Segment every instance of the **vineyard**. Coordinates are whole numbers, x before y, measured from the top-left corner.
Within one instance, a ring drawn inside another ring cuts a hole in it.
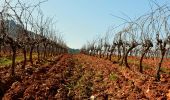
[[[154,2],[156,7],[149,12],[135,19],[127,20],[119,17],[117,17],[125,21],[122,25],[109,29],[104,36],[97,37],[83,45],[81,49],[73,49],[69,48],[62,35],[56,28],[54,24],[55,22],[53,18],[44,16],[41,5],[48,1],[35,0],[24,2],[24,0],[18,0],[14,2],[6,0],[3,0],[0,11],[0,99],[5,100],[170,100],[170,19],[170,7],[167,5],[160,5]]]

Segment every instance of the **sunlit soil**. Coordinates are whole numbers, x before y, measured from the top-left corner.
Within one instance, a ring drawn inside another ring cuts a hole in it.
[[[93,98],[99,100],[107,100],[105,99],[114,100],[120,100],[124,99],[133,100],[140,100],[138,99],[146,100],[150,99],[152,100],[159,99],[165,100],[169,98],[170,84],[170,74],[165,72],[161,72],[161,79],[159,82],[154,79],[155,70],[151,71],[157,66],[153,66],[155,61],[151,59],[144,59],[144,67],[148,64],[149,68],[144,68],[144,74],[139,73],[138,68],[137,58],[129,57],[130,70],[123,65],[121,66],[117,63],[113,63],[113,60],[117,60],[117,58],[113,57],[112,61],[101,58],[94,57],[82,54],[71,55],[69,54],[63,54],[65,55],[60,55],[36,63],[32,66],[29,64],[26,65],[26,69],[22,70],[20,64],[16,66],[16,77],[9,77],[10,68],[6,67],[0,68],[0,72],[1,76],[0,86],[1,97],[5,100],[27,99],[48,100],[57,100],[66,99],[81,100]],[[167,65],[168,61],[166,59],[163,65]],[[162,68],[167,68],[166,66]]]

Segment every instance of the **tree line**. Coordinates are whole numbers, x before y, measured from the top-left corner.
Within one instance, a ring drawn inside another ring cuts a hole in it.
[[[130,67],[128,63],[128,56],[133,56],[140,57],[139,68],[139,72],[143,73],[143,61],[144,57],[159,58],[160,58],[159,62],[156,68],[156,75],[155,75],[157,80],[160,80],[160,72],[162,64],[163,61],[165,57],[168,58],[170,57],[170,24],[169,26],[170,20],[169,21],[170,15],[170,9],[168,5],[165,5],[161,6],[157,4],[156,5],[156,9],[151,9],[151,12],[148,13],[141,16],[134,20],[129,19],[131,20],[130,21],[122,18],[125,22],[120,26],[123,26],[118,28],[120,29],[114,28],[113,28],[107,32],[107,34],[103,37],[99,38],[97,38],[87,43],[81,48],[81,52],[92,56],[97,56],[101,58],[106,56],[106,59],[112,60],[112,56],[115,55],[117,56],[117,60],[116,62],[120,64],[120,65],[125,64],[126,67],[130,69]],[[113,33],[112,37],[108,34]]]
[[[23,54],[23,58],[24,58],[22,66],[22,69],[26,69],[25,68],[27,61],[28,61],[33,65],[33,53],[37,53],[37,60],[40,61],[43,59],[47,59],[46,58],[51,56],[56,55],[63,53],[67,53],[67,48],[68,48],[62,36],[58,30],[56,30],[55,23],[52,18],[48,17],[45,17],[45,16],[42,11],[40,6],[45,2],[47,2],[47,0],[43,1],[35,0],[1,0],[0,15],[0,51],[4,53],[5,53],[5,55],[11,54],[12,59],[12,63],[10,75],[13,76],[15,75],[16,58],[18,52],[19,53]],[[29,55],[29,60],[28,60],[27,59],[27,55]]]

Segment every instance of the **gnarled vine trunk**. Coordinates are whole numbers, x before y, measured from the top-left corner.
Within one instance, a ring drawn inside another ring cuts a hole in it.
[[[164,51],[161,51],[161,58],[158,64],[157,70],[156,73],[156,80],[158,80],[159,82],[160,78],[160,72],[162,64],[165,54],[166,50],[162,50]]]
[[[34,46],[33,44],[30,49],[30,54],[29,59],[31,64],[33,65],[33,58],[32,58]]]
[[[150,47],[149,46],[143,51],[140,61],[139,72],[143,73],[143,66],[142,65],[143,59],[146,54],[149,50]]]
[[[123,56],[121,60],[120,65],[123,65],[123,62],[125,58],[125,54],[126,50],[125,46],[122,46],[123,50]]]
[[[117,59],[118,61],[118,63],[121,58],[121,53],[120,46],[118,46],[118,59]]]
[[[15,66],[16,54],[16,46],[12,44],[11,46],[12,50],[12,61],[11,72],[11,76],[14,76],[15,74]]]
[[[125,64],[127,68],[130,68],[128,62],[127,58],[130,51],[138,45],[135,43],[132,44],[132,45],[127,51],[125,55],[125,59],[124,57],[125,61]]]
[[[25,69],[27,59],[26,56],[27,56],[26,53],[26,48],[24,47],[23,49],[24,59],[22,67],[22,69]]]

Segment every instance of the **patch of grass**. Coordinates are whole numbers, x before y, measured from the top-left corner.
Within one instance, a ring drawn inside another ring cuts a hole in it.
[[[161,67],[161,71],[165,73],[170,73],[170,69],[163,67]]]
[[[110,80],[115,81],[118,79],[117,75],[116,74],[112,72],[111,74],[110,72],[109,78]]]
[[[25,59],[21,56],[17,56],[16,58],[16,62],[20,62],[24,60]]]
[[[142,65],[144,69],[151,69],[151,67],[145,64]]]
[[[75,80],[74,79],[75,83],[73,87],[72,86],[73,91],[75,91],[76,92],[75,97],[81,97],[85,98],[91,96],[93,89],[93,83],[91,78],[93,75],[92,71],[86,70],[83,71],[79,73],[80,69],[78,72],[79,75],[80,73],[81,77],[79,77],[77,74],[76,76],[78,76],[79,78]],[[82,66],[80,65],[76,66],[78,67]],[[74,75],[75,77],[75,73]]]
[[[0,66],[12,65],[10,64],[12,64],[12,60],[11,57],[4,57],[0,58]],[[16,58],[16,62],[20,62],[23,61],[23,57],[19,56],[17,57]]]
[[[4,66],[2,67],[7,66],[8,66],[12,64],[12,57],[10,56],[2,56],[0,59],[0,66]],[[23,61],[24,60],[24,56],[20,54],[18,56],[17,54],[15,61],[17,62],[15,63],[19,63]],[[37,58],[37,53],[33,53],[32,56],[33,60],[35,58]],[[27,57],[26,55],[27,61],[29,59],[29,55],[27,52]],[[47,63],[46,61],[45,63]]]
[[[139,61],[137,60],[132,59],[128,59],[128,63],[131,64],[139,65]]]
[[[10,59],[6,58],[0,58],[0,66],[8,65],[12,64],[12,61]]]

